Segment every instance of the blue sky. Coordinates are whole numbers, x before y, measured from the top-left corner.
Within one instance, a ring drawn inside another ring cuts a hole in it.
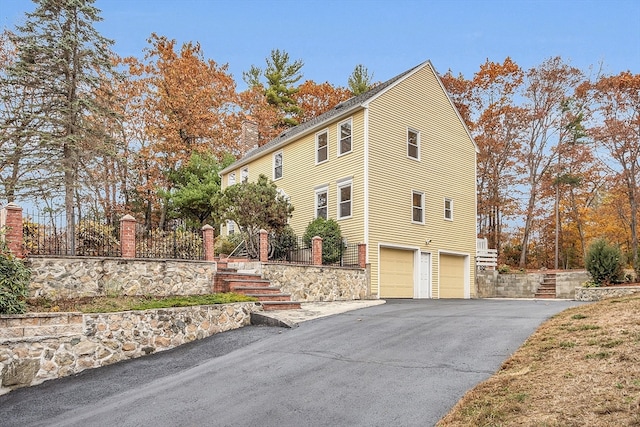
[[[102,12],[103,21],[96,26],[104,36],[115,40],[114,50],[118,55],[142,57],[149,35],[153,32],[181,42],[199,41],[207,58],[228,66],[241,91],[245,86],[240,76],[253,64],[263,67],[272,49],[286,50],[292,59],[301,59],[305,64],[302,70],[304,80],[327,81],[336,86],[346,86],[347,79],[357,64],[363,64],[374,76],[374,81],[384,81],[428,59],[441,74],[450,69],[469,78],[486,59],[499,62],[509,55],[524,69],[533,67],[550,57],[558,55],[584,71],[602,62],[606,73],[616,74],[622,71],[640,72],[640,1],[636,0],[485,0],[323,0],[98,0],[94,3]],[[24,19],[24,12],[33,10],[35,6],[30,0],[0,0],[0,28],[12,28]]]

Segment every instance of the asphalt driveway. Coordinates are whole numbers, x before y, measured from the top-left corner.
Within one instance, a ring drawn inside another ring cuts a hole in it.
[[[572,301],[489,300],[392,300],[385,304],[306,322],[294,329],[254,326],[224,333],[173,350],[91,371],[0,396],[0,424],[7,426],[361,426],[433,426],[471,387],[492,375],[544,320],[568,307],[580,304]]]

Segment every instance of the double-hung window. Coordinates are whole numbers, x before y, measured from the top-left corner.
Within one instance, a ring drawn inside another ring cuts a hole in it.
[[[352,182],[350,179],[339,182],[337,186],[338,206],[337,218],[340,219],[348,218],[352,216]]]
[[[228,186],[232,186],[232,185],[236,184],[236,177],[235,172],[230,172],[228,176]]]
[[[407,131],[407,153],[408,157],[418,160],[420,159],[420,133],[413,129],[409,128]]]
[[[316,164],[322,163],[328,160],[328,130],[323,131],[316,134]]]
[[[449,198],[445,198],[444,201],[444,219],[452,221],[453,219],[453,200]]]
[[[273,180],[276,180],[282,177],[283,173],[283,154],[281,150],[273,155]]]
[[[348,153],[352,151],[352,120],[348,119],[338,125],[338,156]]]
[[[315,192],[315,218],[321,218],[328,219],[328,187],[324,186],[316,189]]]
[[[249,171],[248,167],[246,167],[241,170],[241,183],[245,183],[248,182]]]
[[[415,223],[424,224],[424,193],[417,191],[412,191],[412,222]]]

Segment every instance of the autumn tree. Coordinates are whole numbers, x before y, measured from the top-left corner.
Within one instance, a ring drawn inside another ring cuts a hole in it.
[[[467,80],[461,75],[454,77],[450,71],[443,76],[442,80],[471,132],[479,148],[478,161],[478,216],[480,236],[487,237],[490,245],[501,253],[503,241],[503,216],[514,214],[516,201],[513,189],[516,178],[515,166],[517,162],[517,154],[522,140],[524,111],[516,105],[514,99],[523,81],[523,72],[509,57],[501,63],[486,61],[474,75],[472,80]]]
[[[301,113],[301,109],[295,102],[294,96],[297,91],[296,85],[302,78],[301,70],[304,64],[302,60],[291,61],[288,53],[275,48],[271,53],[270,57],[266,58],[266,67],[264,70],[254,65],[251,66],[250,70],[243,73],[243,79],[250,88],[262,88],[265,96],[268,103],[276,108],[283,114],[280,123],[276,123],[276,127],[292,127],[299,124],[295,117]],[[262,76],[266,81],[266,85],[262,83]]]
[[[594,112],[593,120],[589,128],[589,133],[596,143],[603,148],[611,160],[608,166],[623,190],[628,208],[628,218],[632,263],[635,272],[640,273],[640,266],[638,242],[638,230],[640,189],[640,74],[634,74],[627,71],[613,76],[602,76],[594,83],[581,86],[580,93],[593,99],[591,105]]]
[[[330,110],[338,104],[350,98],[352,94],[346,89],[333,86],[327,82],[321,84],[317,84],[310,79],[298,87],[298,90],[294,96],[295,101],[300,108],[300,113],[296,116],[296,120],[300,123],[310,120]]]
[[[17,27],[10,39],[17,49],[17,60],[6,68],[5,95],[18,94],[25,89],[31,91],[33,103],[27,106],[21,105],[10,113],[20,124],[38,124],[29,131],[41,150],[39,154],[49,175],[49,183],[56,185],[61,182],[64,190],[64,202],[69,230],[68,249],[73,255],[75,222],[74,208],[75,196],[78,185],[78,168],[82,153],[86,155],[92,148],[82,144],[90,136],[103,134],[103,129],[93,126],[97,121],[87,122],[87,116],[107,116],[113,113],[96,99],[94,91],[98,86],[102,75],[113,73],[110,59],[112,41],[105,38],[94,28],[94,24],[100,21],[99,10],[93,6],[94,0],[36,0],[36,10],[26,14],[25,23]]]
[[[358,64],[352,73],[348,78],[347,84],[349,89],[355,97],[356,96],[368,91],[373,85],[372,81],[373,79],[373,72],[370,76],[368,70],[363,64]]]
[[[519,170],[524,188],[525,205],[523,209],[523,230],[521,240],[522,251],[518,265],[522,268],[526,267],[530,240],[535,225],[534,223],[544,209],[540,199],[542,181],[546,174],[552,173],[551,169],[555,158],[554,149],[566,143],[573,138],[573,132],[566,127],[566,112],[562,107],[583,78],[579,70],[564,63],[558,56],[544,61],[540,66],[530,69],[526,75],[525,87],[523,93],[526,113],[523,117],[525,135],[521,145]]]
[[[139,74],[145,92],[141,94],[143,101],[144,114],[143,118],[145,132],[150,144],[141,147],[139,153],[143,169],[148,176],[144,179],[146,191],[161,189],[170,190],[170,182],[167,178],[168,174],[180,167],[190,157],[192,152],[209,153],[220,159],[228,152],[238,155],[245,151],[240,136],[240,119],[237,113],[238,102],[233,79],[227,72],[227,65],[219,66],[212,60],[205,60],[199,43],[185,43],[177,53],[176,42],[152,33],[144,63],[129,58],[130,70]],[[166,220],[167,205],[161,201],[159,224],[161,228]],[[151,214],[147,210],[146,217]]]

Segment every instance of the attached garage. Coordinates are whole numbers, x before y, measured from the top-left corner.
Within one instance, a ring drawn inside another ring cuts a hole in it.
[[[439,271],[439,298],[465,298],[465,264],[466,257],[453,255],[440,254]]]
[[[414,257],[415,251],[392,248],[381,247],[380,250],[379,276],[380,298],[414,298]]]

